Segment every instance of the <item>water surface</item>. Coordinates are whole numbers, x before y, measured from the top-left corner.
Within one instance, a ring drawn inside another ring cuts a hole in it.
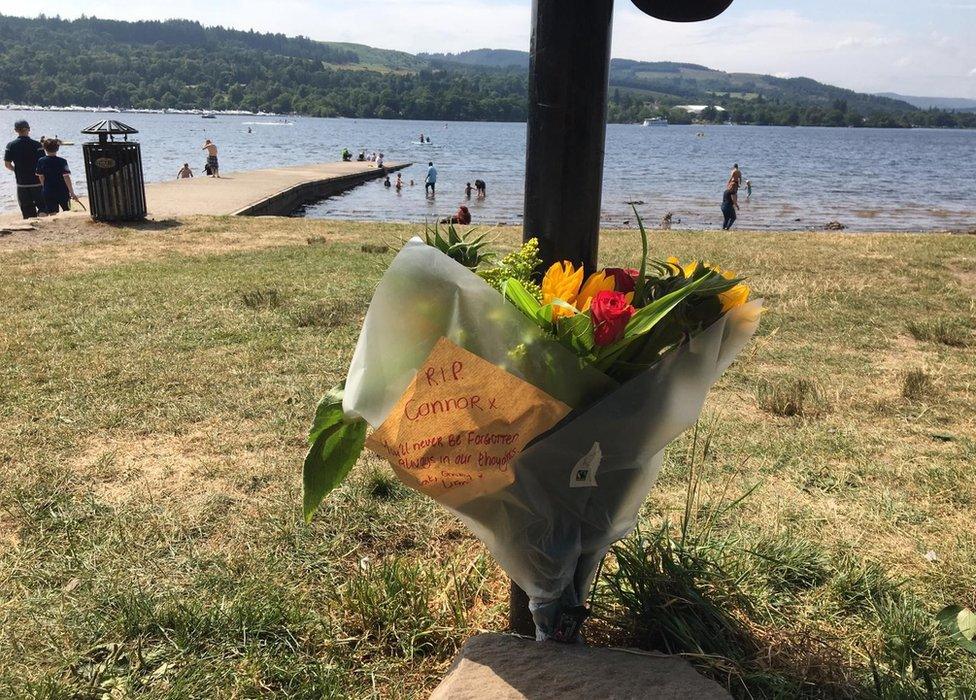
[[[603,222],[612,226],[634,221],[628,201],[641,201],[640,212],[655,222],[670,210],[681,228],[714,227],[722,220],[718,208],[729,169],[736,161],[753,184],[753,196],[741,195],[740,227],[763,229],[812,229],[836,219],[852,230],[943,230],[976,227],[976,130],[892,130],[730,126],[669,126],[609,125],[607,134],[603,202]],[[388,161],[413,161],[402,177],[417,184],[398,193],[376,181],[306,208],[309,217],[417,222],[451,213],[462,203],[469,205],[476,223],[519,223],[522,213],[525,125],[520,123],[442,122],[265,117],[220,115],[211,121],[192,115],[122,113],[28,112],[0,111],[0,120],[10,125],[21,116],[30,120],[34,136],[55,135],[77,142],[62,151],[73,167],[78,191],[84,192],[80,129],[101,118],[116,118],[139,129],[147,181],[173,179],[184,161],[202,175],[204,138],[211,138],[219,145],[222,172],[335,160],[342,148],[383,152]],[[440,173],[436,200],[424,198],[423,180],[428,161],[434,161]],[[0,210],[16,209],[12,173],[0,180]],[[464,185],[478,178],[487,181],[488,198],[465,200]],[[430,136],[432,144],[419,144],[419,133]]]

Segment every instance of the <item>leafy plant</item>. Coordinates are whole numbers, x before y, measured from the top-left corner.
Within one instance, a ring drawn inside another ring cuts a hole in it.
[[[489,242],[485,240],[487,233],[474,238],[474,228],[463,234],[459,233],[454,224],[447,224],[446,237],[442,235],[439,224],[435,223],[432,229],[428,224],[425,230],[425,242],[429,245],[436,248],[457,262],[472,270],[476,269],[493,255],[484,249]]]
[[[939,622],[956,642],[963,648],[976,655],[976,613],[969,609],[956,605],[950,605],[943,609],[936,617]]]
[[[303,470],[303,511],[306,522],[310,522],[312,516],[324,497],[343,481],[364,449],[367,424],[363,419],[347,420],[342,409],[344,382],[326,394],[318,405],[309,435],[310,448],[305,459]]]

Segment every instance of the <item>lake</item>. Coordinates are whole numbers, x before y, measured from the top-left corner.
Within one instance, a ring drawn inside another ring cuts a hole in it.
[[[754,188],[750,199],[741,191],[739,227],[762,229],[817,229],[835,219],[853,230],[929,230],[966,229],[976,226],[976,130],[893,130],[732,126],[671,126],[609,125],[607,135],[602,217],[608,226],[634,222],[628,201],[641,201],[640,212],[653,223],[672,211],[678,228],[716,227],[722,222],[718,207],[730,167],[737,161]],[[308,207],[300,215],[324,218],[420,222],[454,212],[459,204],[468,203],[476,224],[517,224],[521,219],[524,166],[525,125],[520,123],[433,122],[220,115],[211,120],[195,115],[125,113],[119,114],[9,110],[0,113],[8,131],[18,117],[30,120],[34,137],[55,136],[77,143],[61,150],[73,168],[78,192],[84,192],[80,129],[102,118],[118,119],[138,129],[147,181],[173,179],[184,161],[202,176],[204,138],[210,138],[220,147],[221,173],[339,159],[340,149],[382,151],[388,161],[409,161],[415,164],[403,172],[404,181],[416,180],[399,194],[376,181]],[[424,197],[423,179],[428,160],[434,162],[439,170],[438,195],[434,202]],[[0,179],[0,211],[17,209],[12,173]],[[465,201],[463,187],[478,178],[487,181],[487,199]],[[432,144],[419,144],[419,133],[430,136]]]

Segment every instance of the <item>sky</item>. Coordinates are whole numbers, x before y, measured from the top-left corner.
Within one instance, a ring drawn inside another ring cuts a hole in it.
[[[790,0],[736,0],[725,14],[708,22],[684,25],[662,22],[643,15],[626,0],[616,0],[612,55],[622,58],[692,62],[727,71],[766,73],[787,77],[804,76],[859,91],[976,98],[976,0]],[[238,28],[307,36],[318,40],[354,42],[411,52],[455,52],[477,48],[528,49],[531,0],[277,0],[273,2],[238,0],[98,0],[36,0],[30,3],[0,0],[0,14],[21,15],[41,13],[71,18],[84,14],[125,20],[183,18]]]

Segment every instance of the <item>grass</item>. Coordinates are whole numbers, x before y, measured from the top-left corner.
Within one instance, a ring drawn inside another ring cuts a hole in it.
[[[957,319],[935,318],[937,319],[913,320],[908,322],[907,327],[912,336],[918,341],[939,343],[952,347],[965,347],[971,339],[972,331],[970,324]]]
[[[361,246],[407,238],[420,228],[320,221],[200,217],[160,230],[91,226],[63,236],[49,220],[26,243],[19,233],[0,241],[0,293],[5,300],[0,342],[0,697],[360,697],[423,698],[441,677],[458,645],[475,631],[504,627],[508,587],[501,570],[457,520],[394,480],[388,467],[367,455],[308,528],[300,520],[300,474],[305,431],[318,397],[344,376],[371,291],[395,252],[364,252]],[[670,232],[652,234],[653,254],[716,260],[749,275],[770,309],[755,340],[714,389],[707,403],[708,459],[692,460],[694,437],[684,434],[667,453],[661,479],[641,510],[640,535],[621,544],[601,583],[593,639],[682,651],[742,697],[926,697],[976,687],[973,658],[946,641],[933,616],[946,605],[975,605],[976,547],[971,508],[976,498],[976,346],[916,338],[911,324],[941,318],[972,326],[976,238],[961,236]],[[637,262],[635,233],[604,233],[601,257],[627,267]],[[923,366],[939,389],[905,401],[906,372]],[[495,233],[504,249],[514,246],[516,231]],[[675,601],[702,600],[675,616]],[[801,380],[816,388],[820,399],[796,388]]]
[[[812,417],[826,410],[826,401],[820,388],[815,382],[802,378],[793,378],[780,381],[776,383],[765,381],[760,384],[757,393],[758,404],[761,409],[776,416],[787,417],[799,416],[804,417]]]

